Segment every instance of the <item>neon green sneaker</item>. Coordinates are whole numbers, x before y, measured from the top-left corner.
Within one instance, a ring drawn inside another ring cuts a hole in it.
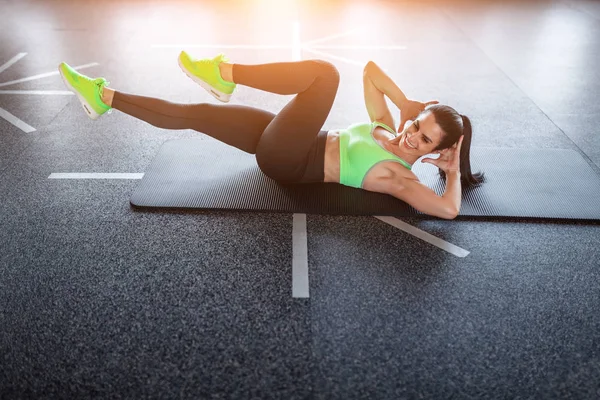
[[[101,115],[113,109],[101,101],[101,95],[103,88],[110,83],[103,78],[99,78],[93,79],[79,73],[67,64],[63,62],[58,67],[59,71],[64,83],[72,92],[76,94],[84,109],[87,114],[92,120],[96,120]]]
[[[186,75],[201,86],[217,99],[223,102],[229,102],[230,98],[236,87],[236,83],[224,81],[220,73],[219,66],[220,63],[229,61],[224,54],[220,54],[212,59],[208,58],[204,59],[194,59],[183,50],[178,57],[178,63],[180,67]]]

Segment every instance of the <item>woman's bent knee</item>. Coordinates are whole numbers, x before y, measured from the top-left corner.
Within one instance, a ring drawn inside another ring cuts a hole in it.
[[[319,76],[323,76],[338,82],[340,77],[339,72],[336,66],[330,62],[325,60],[315,59],[316,60],[311,60],[319,71]]]

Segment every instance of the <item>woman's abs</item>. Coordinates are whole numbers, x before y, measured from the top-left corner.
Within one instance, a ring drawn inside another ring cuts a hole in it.
[[[328,132],[325,149],[324,172],[324,182],[332,182],[339,183],[340,179],[340,167],[339,144],[339,130],[330,130]]]

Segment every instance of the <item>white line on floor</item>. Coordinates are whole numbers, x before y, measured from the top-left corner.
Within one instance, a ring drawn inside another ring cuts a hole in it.
[[[56,71],[40,74],[33,76],[7,82],[0,83],[0,87],[7,86],[13,84],[39,79],[55,75],[59,75],[58,68],[58,64]],[[72,68],[76,70],[87,68],[99,65],[100,64],[93,62],[95,63],[91,63],[78,66]]]
[[[308,41],[302,44],[305,45],[312,46],[313,44],[322,42],[342,37],[351,35],[355,33],[361,33],[363,30],[363,28],[357,28],[341,33],[335,34],[320,38]]]
[[[466,257],[470,252],[457,246],[445,241],[419,229],[393,217],[387,216],[375,216],[375,218],[404,231],[442,249],[458,257]]]
[[[292,294],[293,298],[309,298],[309,283],[308,270],[307,245],[306,214],[293,214],[293,249],[292,272]]]
[[[153,48],[212,48],[235,49],[288,49],[292,46],[288,45],[235,45],[213,44],[154,44],[150,46]]]
[[[406,46],[386,45],[332,45],[312,46],[305,46],[313,49],[342,49],[365,50],[376,49],[381,50],[404,50],[408,48]]]
[[[2,108],[0,108],[0,117],[3,118],[20,129],[26,133],[28,133],[36,131],[36,129],[32,127],[18,118]]]
[[[308,265],[307,254],[307,243],[306,220],[306,214],[293,214],[293,248],[292,271],[292,298],[309,298],[309,293]],[[301,60],[300,25],[296,20],[293,25],[292,50],[292,60],[297,61]]]
[[[360,62],[345,58],[337,56],[332,55],[328,53],[318,51],[311,48],[304,48],[303,50],[310,52],[311,52],[322,57],[330,58],[344,62],[362,67],[364,67],[365,66],[367,62]]]
[[[144,175],[143,173],[51,173],[48,179],[142,179]]]
[[[17,55],[0,67],[0,73],[1,73],[15,63],[28,54],[26,53],[19,53]]]
[[[293,46],[287,45],[235,45],[213,44],[153,44],[151,48],[200,48],[211,49],[215,48],[217,49],[221,48],[226,49],[288,49]],[[301,43],[300,46],[303,49],[309,48],[320,49],[335,49],[344,50],[348,49],[361,50],[367,50],[371,49],[380,50],[403,50],[407,49],[407,46],[397,45],[319,45],[313,46],[306,43]]]
[[[46,91],[42,90],[0,90],[0,94],[13,94],[36,95],[74,95],[74,93],[70,91],[47,90]]]

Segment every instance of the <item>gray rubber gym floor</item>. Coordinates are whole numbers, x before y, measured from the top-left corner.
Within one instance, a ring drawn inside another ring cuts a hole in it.
[[[334,62],[340,71],[342,85],[325,129],[339,128],[368,119],[362,93],[362,66],[372,59],[389,74],[408,97],[424,101],[438,99],[472,118],[474,147],[575,149],[600,173],[600,3],[584,1],[427,2],[292,0],[202,1],[0,1],[0,226],[0,399],[32,398],[339,399],[599,399],[600,395],[600,231],[597,223],[520,220],[459,221],[306,215],[307,252],[302,253],[302,215],[240,212],[139,212],[131,210],[128,199],[140,181],[135,175],[81,176],[77,179],[49,179],[51,174],[143,174],[164,141],[186,137],[215,140],[191,130],[171,131],[157,128],[117,111],[92,122],[56,72],[62,60],[93,77],[106,77],[114,89],[183,103],[218,102],[183,74],[176,63],[181,49],[199,57],[224,52],[233,62],[258,63],[318,58]],[[292,98],[239,86],[231,102],[278,111]],[[309,296],[293,296],[294,266],[308,263]]]

